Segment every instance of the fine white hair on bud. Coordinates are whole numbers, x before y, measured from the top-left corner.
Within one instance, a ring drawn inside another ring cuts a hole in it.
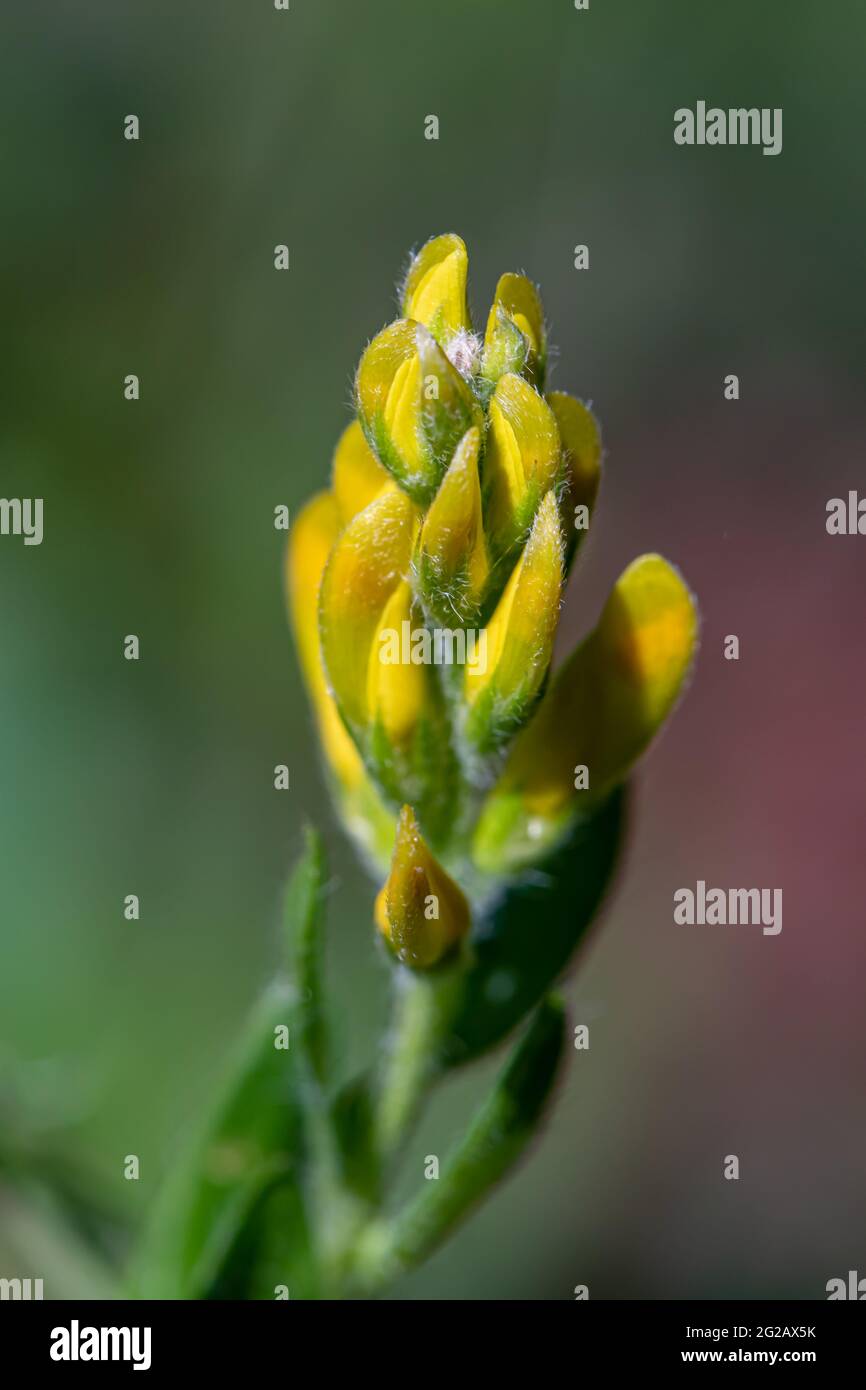
[[[477,374],[479,365],[482,345],[479,336],[464,329],[459,329],[450,340],[445,349],[448,359],[464,379],[469,380]]]

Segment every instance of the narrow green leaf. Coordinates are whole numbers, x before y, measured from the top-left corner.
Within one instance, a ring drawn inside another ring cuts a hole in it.
[[[291,1049],[275,1047],[276,1029],[290,1027],[292,995],[285,985],[272,988],[258,1004],[214,1108],[168,1179],[158,1199],[131,1281],[134,1292],[141,1298],[205,1298],[220,1277],[222,1264],[238,1233],[261,1198],[278,1177],[299,1184],[302,1153],[303,1122],[298,1097],[296,1069]],[[302,1223],[282,1234],[288,1248],[308,1251],[310,1237]]]
[[[321,992],[321,911],[325,868],[321,841],[309,830],[304,853],[291,878],[285,900],[285,933],[294,976],[291,987],[282,981],[272,986],[257,1004],[214,1105],[161,1192],[131,1280],[135,1293],[144,1298],[206,1298],[231,1287],[233,1297],[274,1297],[268,1289],[270,1267],[282,1269],[291,1296],[311,1297],[316,1283],[311,1239],[302,1199],[302,1170],[307,1142],[304,1104],[310,1071],[319,1075],[326,1062]],[[251,1252],[269,1250],[267,1271],[258,1265]]]
[[[315,1299],[321,1295],[306,1237],[306,1220],[303,1196],[297,1182],[276,1177],[255,1194],[235,1228],[234,1237],[219,1261],[216,1275],[205,1296],[211,1300],[272,1300],[278,1298],[297,1300]]]

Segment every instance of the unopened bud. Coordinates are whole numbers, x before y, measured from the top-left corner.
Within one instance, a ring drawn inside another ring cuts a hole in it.
[[[414,814],[409,806],[404,806],[399,816],[390,874],[376,901],[375,915],[378,927],[401,962],[412,967],[425,969],[437,965],[468,932],[471,924],[469,908],[463,893],[430,852],[422,836]]]
[[[469,707],[466,730],[470,742],[482,753],[497,748],[526,718],[546,676],[553,649],[563,581],[563,547],[554,490],[548,491],[537,513],[524,551],[512,574],[486,630],[487,642],[466,668],[465,691]]]

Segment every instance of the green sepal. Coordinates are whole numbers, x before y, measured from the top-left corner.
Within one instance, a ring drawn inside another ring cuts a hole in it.
[[[507,373],[523,374],[529,355],[529,344],[525,336],[498,303],[495,307],[495,325],[488,335],[481,357],[481,376],[487,395],[491,393],[500,377]]]
[[[439,849],[446,843],[452,829],[457,788],[457,763],[450,745],[449,731],[441,695],[431,683],[431,699],[427,710],[419,719],[408,746],[398,747],[391,743],[379,720],[369,730],[367,765],[378,787],[396,812],[404,804],[411,804],[433,849]]]

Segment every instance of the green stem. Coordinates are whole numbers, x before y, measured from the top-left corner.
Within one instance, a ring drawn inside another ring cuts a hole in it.
[[[420,1263],[451,1233],[478,1200],[487,1195],[517,1162],[537,1130],[556,1076],[564,1045],[564,1020],[561,1002],[551,996],[540,1005],[492,1092],[476,1116],[463,1140],[445,1161],[441,1178],[424,1184],[421,1192],[394,1220],[371,1223],[360,1240],[356,1258],[356,1279],[366,1295],[376,1294],[402,1274]]]
[[[366,1211],[344,1183],[338,1135],[335,1130],[328,1089],[330,1052],[323,980],[323,917],[326,868],[323,845],[317,833],[309,828],[305,831],[306,849],[287,887],[284,914],[288,956],[296,992],[293,1014],[298,1054],[297,1067],[309,1158],[305,1173],[306,1198],[316,1247],[323,1298],[338,1298],[343,1286],[346,1263]]]
[[[328,1042],[322,974],[325,861],[321,837],[308,826],[305,831],[305,851],[287,886],[284,905],[284,927],[288,961],[297,995],[294,1011],[294,1023],[302,1053],[307,1058],[315,1079],[325,1085],[328,1069]]]
[[[423,1096],[437,1070],[439,1012],[436,981],[426,976],[402,969],[395,974],[395,1016],[379,1092],[375,1123],[378,1149],[384,1160],[393,1154],[413,1122]]]
[[[436,979],[401,968],[395,975],[394,1017],[373,1119],[376,1162],[379,1170],[396,1152],[412,1124],[426,1092],[437,1070],[438,1036],[442,1021]],[[353,1288],[358,1246],[378,1204],[365,1201],[347,1187],[340,1165],[332,1117],[322,1104],[324,1098],[313,1077],[309,1075],[306,1108],[311,1148],[311,1193],[326,1297],[339,1297]]]
[[[321,1297],[334,1299],[341,1295],[351,1251],[366,1215],[364,1207],[343,1183],[337,1142],[326,1097],[314,1077],[308,1073],[305,1085],[305,1108],[310,1156],[307,1177],[307,1188],[322,1285]]]

